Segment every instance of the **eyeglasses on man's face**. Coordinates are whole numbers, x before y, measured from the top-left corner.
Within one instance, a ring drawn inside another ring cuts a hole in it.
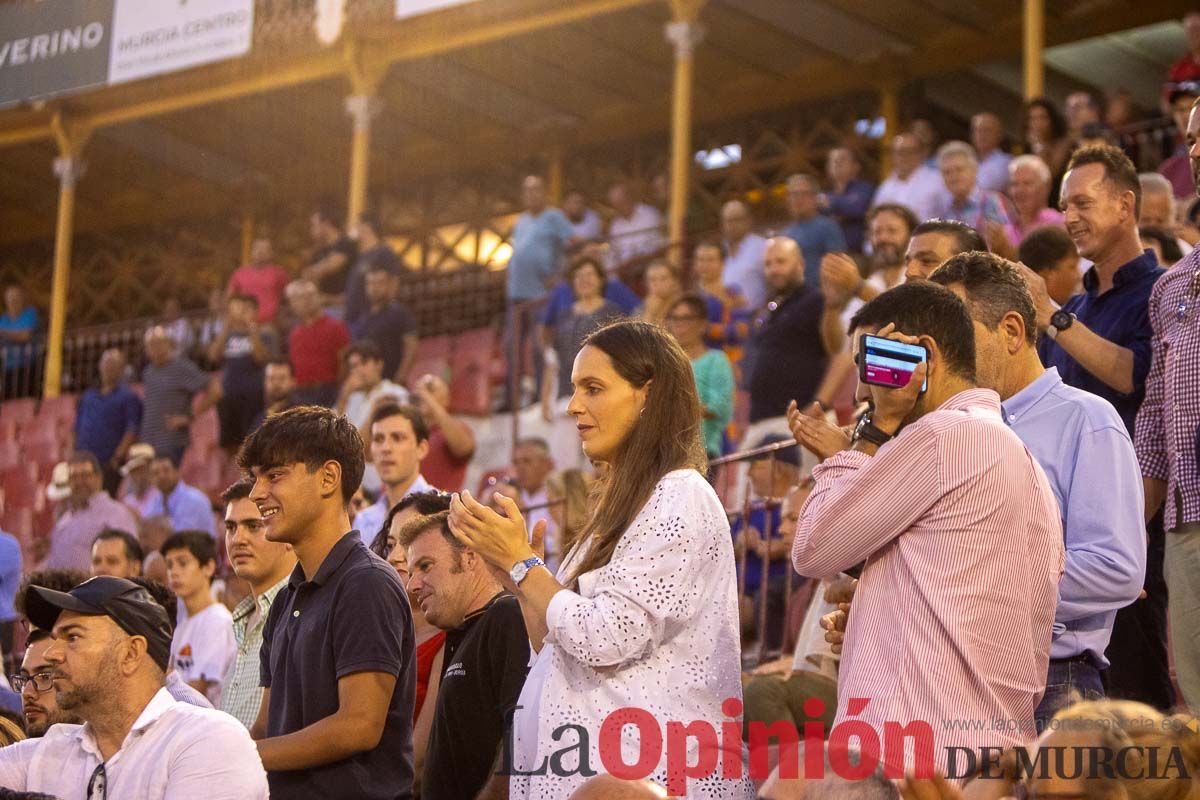
[[[40,671],[31,675],[24,672],[14,675],[8,677],[13,690],[18,693],[22,693],[26,685],[31,683],[39,694],[49,691],[53,688],[52,674],[49,670],[45,671]]]

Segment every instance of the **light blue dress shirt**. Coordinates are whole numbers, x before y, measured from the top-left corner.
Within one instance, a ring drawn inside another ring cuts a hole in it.
[[[1100,669],[1109,665],[1104,657],[1117,611],[1137,598],[1143,585],[1146,562],[1143,489],[1140,468],[1126,427],[1110,402],[1096,395],[1064,384],[1054,367],[1002,404],[1004,418],[1044,470],[1062,512],[1066,557],[1053,629],[1051,659],[1066,659],[1090,652]]]
[[[174,531],[189,530],[202,530],[215,538],[217,534],[213,506],[207,495],[198,489],[187,484],[180,480],[172,492],[164,498],[166,514],[170,517]]]
[[[566,216],[557,208],[547,208],[535,217],[526,212],[519,217],[511,235],[512,254],[507,267],[507,285],[508,301],[515,302],[539,298],[546,294],[545,280],[561,270],[564,248],[575,231]]]

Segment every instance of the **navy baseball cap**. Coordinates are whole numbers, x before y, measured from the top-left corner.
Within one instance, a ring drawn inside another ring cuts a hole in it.
[[[108,576],[96,576],[65,593],[38,586],[29,586],[26,595],[26,612],[31,623],[39,629],[51,632],[63,610],[86,615],[108,616],[123,630],[130,635],[144,637],[148,644],[148,653],[165,673],[169,664],[172,633],[166,610],[145,589],[126,579]]]

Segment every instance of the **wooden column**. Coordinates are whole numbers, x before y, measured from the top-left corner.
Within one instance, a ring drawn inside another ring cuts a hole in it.
[[[694,87],[694,49],[704,35],[698,17],[705,0],[671,0],[673,21],[667,24],[665,30],[666,38],[673,44],[675,53],[672,95],[670,170],[671,179],[668,224],[670,256],[675,263],[682,263],[685,244],[685,224],[692,159],[691,144],[692,102]]]
[[[1043,59],[1045,28],[1045,0],[1024,0],[1023,43],[1023,72],[1024,98],[1029,100],[1044,94],[1044,66]]]

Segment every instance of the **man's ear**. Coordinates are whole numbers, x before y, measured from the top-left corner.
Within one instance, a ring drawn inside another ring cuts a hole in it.
[[[328,497],[336,493],[340,493],[342,489],[341,485],[342,481],[342,468],[340,463],[335,460],[329,460],[324,463],[321,469],[321,497]]]
[[[1000,327],[1005,337],[1006,349],[1009,355],[1015,355],[1026,341],[1026,328],[1025,321],[1021,315],[1014,311],[1010,311],[1005,314],[1000,323]]]

